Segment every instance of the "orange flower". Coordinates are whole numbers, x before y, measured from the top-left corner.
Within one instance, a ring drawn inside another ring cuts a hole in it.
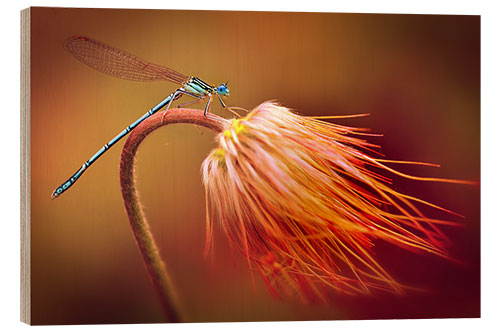
[[[364,130],[329,123],[313,118],[296,115],[283,106],[266,101],[244,117],[229,122],[226,129],[216,137],[219,147],[212,151],[202,165],[203,181],[206,189],[207,205],[207,250],[213,231],[213,221],[219,222],[229,239],[246,258],[250,267],[259,270],[272,293],[276,296],[292,292],[311,302],[326,301],[325,290],[332,288],[348,294],[369,293],[371,289],[380,289],[402,294],[405,287],[393,279],[375,259],[372,253],[375,238],[387,241],[409,250],[421,250],[448,258],[445,235],[437,228],[437,224],[456,225],[455,223],[427,218],[415,207],[414,202],[440,207],[390,189],[386,177],[375,172],[380,169],[413,179],[465,183],[461,181],[414,177],[402,174],[382,164],[383,160],[371,157],[364,152],[376,146],[350,134],[359,134]]]

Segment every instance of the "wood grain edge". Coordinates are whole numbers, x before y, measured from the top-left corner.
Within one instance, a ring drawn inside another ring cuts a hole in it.
[[[31,20],[31,9],[28,8],[21,11],[21,94],[21,107],[20,118],[21,128],[20,133],[21,149],[21,171],[20,205],[21,226],[20,230],[21,238],[21,245],[20,254],[21,258],[20,287],[21,298],[20,303],[20,320],[27,324],[31,325],[31,254],[31,237],[30,233],[31,201],[31,195],[30,190],[31,186],[30,143],[31,136],[30,129],[30,67],[31,54],[30,50]]]

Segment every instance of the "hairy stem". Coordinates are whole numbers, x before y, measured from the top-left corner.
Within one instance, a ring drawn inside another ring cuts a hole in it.
[[[182,322],[179,303],[174,286],[159,252],[147,221],[144,216],[135,186],[134,177],[134,162],[138,148],[142,142],[151,132],[165,125],[180,123],[188,123],[206,127],[216,132],[222,131],[225,119],[212,114],[204,116],[202,111],[189,109],[172,109],[165,114],[160,112],[143,121],[135,130],[131,132],[123,148],[120,164],[120,178],[122,195],[134,236],[141,253],[148,272],[161,302],[166,319],[170,322]]]

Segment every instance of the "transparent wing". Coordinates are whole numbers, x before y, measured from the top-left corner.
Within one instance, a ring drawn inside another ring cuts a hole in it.
[[[133,55],[87,37],[75,35],[65,40],[64,45],[66,50],[77,59],[96,70],[119,78],[137,81],[151,81],[166,80],[176,83],[180,85],[190,78],[185,75],[168,68],[148,62]]]

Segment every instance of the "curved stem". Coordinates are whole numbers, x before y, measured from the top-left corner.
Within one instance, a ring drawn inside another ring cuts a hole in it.
[[[154,130],[165,125],[176,123],[189,123],[206,127],[216,132],[222,131],[225,119],[212,114],[204,116],[202,110],[180,109],[170,109],[166,115],[162,112],[157,113],[139,124],[135,130],[131,132],[122,150],[120,165],[120,179],[122,195],[134,236],[141,253],[148,272],[161,302],[166,319],[170,322],[181,322],[179,302],[170,277],[162,260],[150,229],[142,211],[134,181],[134,163],[137,150],[144,139]]]

